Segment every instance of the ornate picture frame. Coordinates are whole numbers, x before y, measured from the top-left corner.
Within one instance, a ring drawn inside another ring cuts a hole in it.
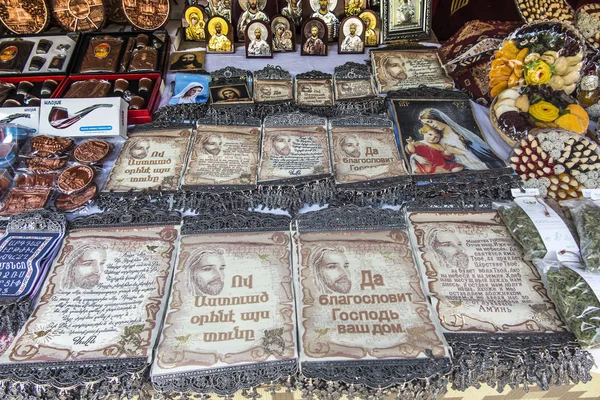
[[[432,15],[432,0],[394,0],[380,3],[380,11],[382,22],[383,42],[389,42],[397,40],[407,40],[424,39],[429,37],[431,33]]]
[[[253,93],[255,102],[270,102],[293,101],[294,97],[293,86],[293,79],[291,74],[287,71],[278,66],[267,65],[265,68],[254,72]]]

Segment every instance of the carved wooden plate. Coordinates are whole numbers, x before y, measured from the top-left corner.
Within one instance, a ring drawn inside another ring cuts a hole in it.
[[[48,23],[49,19],[49,10],[44,0],[32,0],[28,1],[16,0],[5,0],[0,3],[0,20],[5,27],[10,31],[17,34],[24,35],[38,34],[44,30]]]
[[[135,27],[142,30],[152,31],[160,28],[165,25],[168,20],[170,11],[170,4],[169,0],[122,0],[122,2],[124,13],[128,21]]]
[[[58,23],[67,31],[76,32],[95,31],[101,29],[104,24],[106,17],[106,10],[103,0],[51,0],[53,14]]]

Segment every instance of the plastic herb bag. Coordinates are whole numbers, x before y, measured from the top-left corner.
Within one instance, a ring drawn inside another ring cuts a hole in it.
[[[582,259],[585,265],[586,269],[595,272],[600,272],[600,206],[591,200],[587,199],[578,199],[560,202],[563,206],[567,207],[575,224],[579,238],[579,245]]]
[[[514,202],[500,203],[498,210],[502,220],[509,230],[514,239],[523,247],[524,253],[525,260],[542,259],[547,255],[547,250],[542,239],[533,222],[522,208]]]
[[[543,272],[550,295],[563,319],[582,347],[586,349],[600,348],[600,301],[597,296],[600,290],[597,284],[600,280],[591,274],[582,270],[579,274],[575,269],[560,265],[556,262],[536,261],[536,266]],[[588,275],[589,283],[583,276]]]
[[[544,259],[558,260],[566,262],[580,262],[579,249],[575,237],[575,230],[573,225],[566,217],[560,206],[556,201],[533,196],[518,196],[511,202],[495,203],[494,205],[514,239],[522,246],[525,260]]]

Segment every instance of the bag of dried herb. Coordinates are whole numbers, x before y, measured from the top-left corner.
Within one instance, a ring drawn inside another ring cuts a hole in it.
[[[587,199],[575,199],[561,202],[561,205],[567,207],[575,224],[579,238],[579,244],[582,260],[585,265],[586,269],[595,272],[600,272],[600,207],[594,201]]]
[[[560,250],[565,250],[569,249],[578,251],[575,240],[560,243],[566,247],[562,249],[553,248],[549,249],[536,224],[540,221],[535,222],[531,218],[529,213],[522,208],[522,203],[520,203],[516,198],[514,202],[495,203],[495,208],[497,208],[502,220],[509,230],[514,239],[520,244],[524,251],[524,256],[526,260],[542,259],[548,256],[555,257],[554,253]],[[534,209],[539,210],[535,213],[541,213],[549,218],[560,218],[565,227],[573,238],[577,235],[573,224],[565,215],[558,202],[552,199],[548,198],[544,200],[538,197],[532,197],[528,199],[535,200]],[[577,254],[569,256],[574,261],[580,260]],[[519,200],[524,200],[527,198],[519,198]],[[525,200],[523,204],[528,204]]]
[[[498,210],[502,220],[509,230],[514,239],[521,245],[524,251],[525,260],[542,259],[547,255],[547,250],[541,237],[534,224],[525,211],[514,202],[497,204]]]
[[[584,349],[600,348],[600,301],[597,295],[598,291],[594,292],[594,288],[579,273],[572,269],[558,264],[541,261],[537,261],[536,266],[542,271],[549,293],[564,321]],[[589,273],[582,271],[584,275]]]

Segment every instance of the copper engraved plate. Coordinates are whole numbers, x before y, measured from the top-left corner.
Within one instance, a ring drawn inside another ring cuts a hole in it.
[[[78,32],[91,31],[95,31],[101,29],[105,21],[106,15],[106,10],[103,0],[52,0],[53,15],[61,26],[68,31]]]
[[[66,194],[74,193],[84,189],[91,184],[94,178],[95,174],[94,170],[88,166],[79,165],[68,168],[59,175],[57,185],[60,191]]]
[[[54,137],[42,135],[35,137],[31,139],[31,143],[32,149],[35,154],[43,157],[51,155],[55,155],[63,152],[69,149],[74,143],[72,139],[68,138]]]
[[[82,163],[94,163],[100,161],[107,156],[110,151],[110,145],[108,142],[101,140],[91,140],[80,144],[75,149],[73,153],[74,158],[78,161]]]
[[[122,0],[123,7],[125,15],[129,22],[138,29],[151,31],[161,28],[168,21],[170,10],[170,4],[169,0]]]
[[[60,158],[47,158],[34,156],[25,160],[26,167],[33,171],[39,173],[43,173],[55,171],[64,167],[68,159],[66,157]]]
[[[37,34],[43,31],[47,24],[49,19],[49,12],[44,0],[31,0],[27,1],[17,0],[0,0],[0,20],[5,27],[12,32],[17,34],[26,35]]]
[[[97,192],[97,186],[93,184],[81,192],[69,195],[65,194],[61,194],[56,198],[55,203],[56,208],[61,211],[72,211],[87,204],[89,202],[94,198]]]

